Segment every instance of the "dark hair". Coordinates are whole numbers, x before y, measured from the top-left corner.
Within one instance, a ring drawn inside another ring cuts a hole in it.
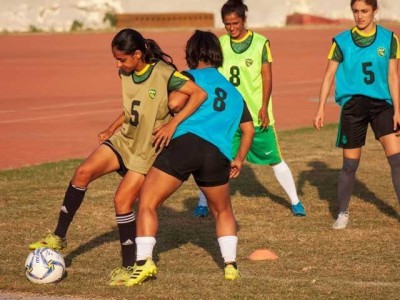
[[[185,51],[186,57],[186,62],[190,69],[194,69],[198,67],[199,62],[202,61],[211,65],[217,68],[222,66],[223,56],[221,46],[219,40],[216,35],[211,32],[207,31],[196,30],[187,42]]]
[[[111,44],[112,49],[116,49],[128,55],[132,55],[137,49],[143,53],[143,58],[146,63],[152,63],[157,62],[161,60],[168,64],[172,66],[176,69],[176,67],[173,63],[173,60],[171,56],[163,52],[159,46],[154,40],[150,39],[145,39],[137,30],[127,28],[119,31],[114,37]]]
[[[351,0],[351,2],[350,6],[352,7],[355,2],[360,1],[364,1],[367,5],[372,6],[373,10],[376,11],[374,10],[378,9],[378,5],[377,0]]]
[[[248,7],[243,2],[243,0],[229,0],[222,6],[221,11],[221,16],[222,20],[223,20],[225,16],[231,14],[231,13],[235,13],[241,18],[245,21],[246,19],[246,12],[248,11]]]

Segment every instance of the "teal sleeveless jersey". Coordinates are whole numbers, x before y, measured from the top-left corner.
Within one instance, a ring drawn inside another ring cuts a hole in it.
[[[241,95],[230,82],[225,79],[215,68],[205,68],[203,69],[190,70],[186,72],[193,76],[194,80],[200,87],[206,91],[208,97],[196,111],[181,123],[179,124],[173,137],[174,138],[178,137],[186,133],[192,133],[215,145],[229,160],[232,160],[232,147],[233,137],[239,125],[242,115],[244,107],[244,101]]]
[[[352,37],[351,30],[346,31],[336,36],[334,40],[343,54],[343,60],[339,65],[335,77],[336,82],[335,97],[337,103],[342,106],[355,95],[362,95],[387,102],[392,105],[392,101],[388,84],[388,74],[391,44],[393,32],[377,25],[375,39],[369,46],[361,47],[355,44]]]
[[[259,126],[258,121],[258,113],[262,105],[263,88],[261,71],[262,65],[262,58],[263,50],[268,40],[263,36],[254,32],[253,32],[251,37],[252,39],[250,46],[245,51],[238,53],[233,50],[231,44],[231,37],[227,34],[223,35],[219,38],[221,45],[224,59],[222,67],[218,69],[239,91],[242,95],[249,109],[255,126]],[[272,98],[270,97],[268,108],[268,114],[270,122],[270,126],[274,124],[274,118],[272,110]]]

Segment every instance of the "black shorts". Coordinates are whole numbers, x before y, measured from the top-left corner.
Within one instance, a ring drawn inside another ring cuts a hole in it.
[[[115,171],[121,176],[124,177],[128,171],[128,170],[125,165],[121,156],[117,150],[114,147],[110,140],[107,140],[102,143],[102,144],[108,146],[114,153],[117,157],[119,164],[119,169]]]
[[[393,126],[394,128],[393,119],[394,111],[393,106],[385,101],[375,99],[360,95],[356,95],[351,98],[342,108],[336,144],[337,147],[348,149],[359,148],[365,145],[368,126],[370,124],[377,140],[383,136],[394,133]]]
[[[220,151],[217,147],[205,140],[191,133],[187,133],[172,140],[167,148],[163,149],[156,159],[152,166],[182,181],[187,180],[191,174],[192,174],[198,186],[207,187],[219,186],[225,184],[229,181],[230,167],[230,162]]]

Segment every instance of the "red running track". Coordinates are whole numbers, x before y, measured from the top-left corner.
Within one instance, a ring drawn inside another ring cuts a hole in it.
[[[83,33],[79,34],[52,34],[6,35],[0,36],[0,128],[1,142],[0,153],[0,169],[8,169],[65,159],[86,157],[97,145],[97,133],[103,130],[121,111],[121,90],[115,62],[110,52],[110,42],[115,33]],[[293,129],[312,125],[312,119],[316,110],[320,85],[325,69],[332,36],[344,29],[343,27],[298,27],[256,30],[270,39],[273,58],[273,103],[277,130]],[[161,32],[149,31],[141,33],[147,38],[152,38],[159,42],[164,51],[172,56],[179,69],[185,69],[184,54],[184,46],[192,31],[183,31]],[[326,107],[326,123],[337,122],[339,109],[331,98]],[[400,36],[400,27],[392,29]],[[218,29],[217,35],[224,32]]]

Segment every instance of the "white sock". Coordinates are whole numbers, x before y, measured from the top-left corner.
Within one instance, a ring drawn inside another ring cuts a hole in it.
[[[156,241],[155,237],[136,237],[135,241],[136,243],[137,248],[136,259],[137,261],[141,260],[145,260],[148,258],[152,258],[153,250],[154,247],[156,243]]]
[[[199,206],[203,206],[207,207],[207,200],[203,192],[200,190],[199,196],[199,200],[198,204]]]
[[[278,181],[287,194],[290,199],[292,205],[296,205],[299,201],[296,188],[291,171],[290,170],[286,163],[282,160],[282,162],[276,165],[272,166],[275,176]]]
[[[218,241],[221,253],[225,263],[230,262],[235,262],[236,260],[236,256],[238,240],[237,236],[223,236],[218,238]]]

